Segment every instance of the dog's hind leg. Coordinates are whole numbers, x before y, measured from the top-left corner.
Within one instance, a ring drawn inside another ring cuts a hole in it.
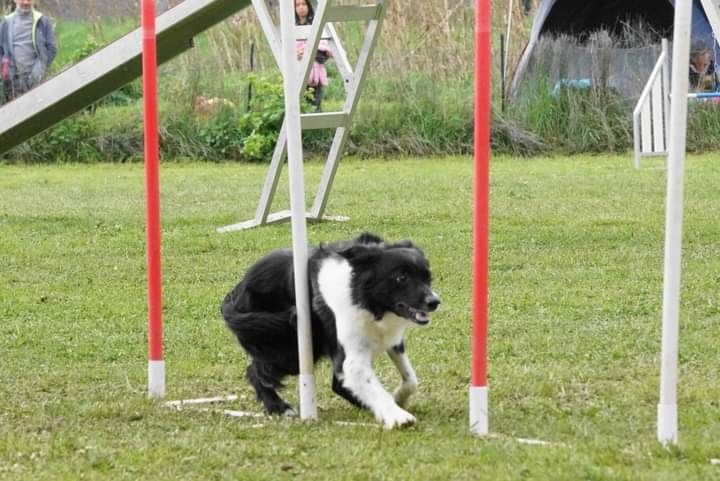
[[[247,379],[255,390],[258,398],[263,404],[268,414],[295,415],[295,412],[290,405],[283,400],[279,395],[277,390],[283,387],[282,380],[283,375],[271,364],[253,359],[246,372]]]

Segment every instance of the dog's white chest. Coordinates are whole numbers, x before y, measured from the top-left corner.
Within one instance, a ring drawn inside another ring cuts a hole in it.
[[[371,313],[365,311],[365,315],[361,323],[363,337],[372,340],[377,346],[378,352],[383,352],[401,342],[407,325],[407,321],[393,314],[387,314],[379,321],[375,320]]]
[[[359,307],[353,302],[351,288],[352,267],[345,259],[327,258],[321,265],[318,274],[318,287],[325,302],[334,313],[338,339],[345,349],[357,349],[370,351],[373,357],[400,343],[409,321],[392,314],[387,314],[379,321],[368,311]]]

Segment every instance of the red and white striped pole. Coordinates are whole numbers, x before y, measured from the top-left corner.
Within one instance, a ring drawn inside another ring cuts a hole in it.
[[[144,113],[144,120],[146,199],[146,225],[148,296],[148,344],[149,352],[148,375],[148,397],[165,397],[165,373],[163,353],[161,260],[159,171],[159,162],[157,82],[157,64],[155,22],[155,0],[142,0],[141,14],[142,20],[142,43],[143,53],[142,58]]]
[[[488,283],[489,261],[489,173],[491,106],[491,36],[491,0],[476,0],[475,51],[475,119],[474,142],[474,177],[473,258],[472,357],[471,384],[469,392],[469,419],[470,429],[473,434],[484,435],[488,433],[487,341],[488,329]]]

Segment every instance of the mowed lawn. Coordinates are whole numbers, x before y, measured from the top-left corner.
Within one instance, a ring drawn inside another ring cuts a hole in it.
[[[204,163],[164,164],[161,170],[165,341],[169,400],[237,393],[238,401],[177,411],[146,399],[146,305],[143,166],[138,164],[35,166],[0,166],[0,480],[124,479],[482,480],[720,480],[720,416],[720,200],[720,166],[716,155],[692,156],[687,161],[681,312],[680,446],[665,451],[655,440],[655,416],[658,399],[666,174],[658,160],[636,172],[629,155],[521,159],[493,158],[491,179],[490,398],[490,437],[473,438],[467,428],[470,343],[472,167],[469,157],[366,161],[349,159],[341,165],[327,213],[349,215],[350,222],[308,225],[311,243],[343,239],[368,229],[391,240],[411,238],[428,254],[443,305],[428,328],[411,330],[406,344],[421,384],[409,408],[419,420],[415,428],[394,432],[377,427],[369,413],[357,410],[331,393],[328,363],[317,364],[319,422],[267,418],[229,418],[222,409],[260,411],[243,377],[246,359],[219,317],[219,302],[252,262],[271,249],[291,245],[288,223],[228,235],[215,233],[217,227],[253,217],[266,166]],[[385,384],[392,389],[399,378],[387,358],[376,365]],[[318,180],[322,165],[312,162],[306,168],[308,184]],[[282,180],[276,206],[287,209],[287,181]],[[298,384],[290,379],[285,395],[296,405]],[[540,439],[550,444],[528,446],[516,438]]]

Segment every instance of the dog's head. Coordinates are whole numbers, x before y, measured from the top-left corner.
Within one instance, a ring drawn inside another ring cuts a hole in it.
[[[430,321],[430,314],[438,308],[441,300],[431,287],[432,278],[428,261],[423,252],[408,240],[394,244],[374,245],[357,245],[341,253],[350,263],[353,269],[353,301],[373,314],[378,321],[386,314],[392,313],[420,325],[427,325]]]

